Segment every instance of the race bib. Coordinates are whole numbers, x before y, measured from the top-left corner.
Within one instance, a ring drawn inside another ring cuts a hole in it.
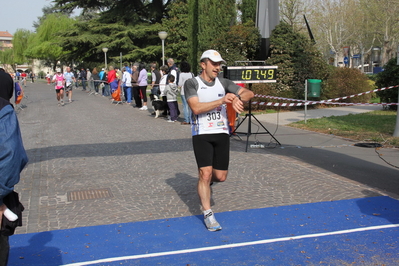
[[[226,105],[222,105],[208,112],[204,113],[199,116],[199,121],[202,126],[203,130],[210,130],[223,129],[227,128],[228,124],[227,125],[226,110]]]

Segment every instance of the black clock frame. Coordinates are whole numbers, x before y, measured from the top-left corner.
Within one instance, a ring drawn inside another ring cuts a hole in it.
[[[231,80],[236,83],[275,83],[276,81],[277,66],[224,66],[223,69],[223,77]]]

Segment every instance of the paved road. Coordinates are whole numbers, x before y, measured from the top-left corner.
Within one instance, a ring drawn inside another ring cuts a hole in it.
[[[18,234],[79,227],[188,216],[200,214],[199,203],[196,192],[197,171],[191,144],[190,128],[179,123],[168,123],[162,118],[155,119],[146,111],[140,111],[127,105],[112,105],[108,98],[88,94],[79,90],[74,91],[74,102],[58,108],[53,87],[42,83],[34,83],[24,89],[29,98],[23,102],[27,107],[20,111],[18,115],[24,142],[30,161],[22,173],[22,178],[16,189],[25,208],[23,221],[24,225],[17,230]],[[283,145],[277,147],[269,134],[249,136],[250,143],[257,139],[269,147],[262,149],[251,149],[245,153],[246,142],[234,137],[231,142],[231,161],[228,181],[214,186],[213,209],[218,212],[357,198],[384,195],[399,198],[399,170],[382,161],[373,149],[353,147],[353,142],[330,136],[279,126],[262,121]],[[382,149],[383,157],[389,159],[395,166],[399,165],[397,150]],[[92,196],[96,199],[87,199]]]

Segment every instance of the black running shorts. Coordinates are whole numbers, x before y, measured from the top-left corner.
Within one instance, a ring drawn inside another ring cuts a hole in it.
[[[192,139],[194,152],[196,159],[198,167],[199,168],[210,166],[217,170],[228,170],[229,162],[230,138],[228,134],[223,133],[219,134],[209,134],[195,135]]]

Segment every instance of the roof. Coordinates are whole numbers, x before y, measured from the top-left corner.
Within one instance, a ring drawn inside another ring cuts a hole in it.
[[[12,38],[14,36],[12,35],[7,31],[0,31],[0,37],[8,37]]]

